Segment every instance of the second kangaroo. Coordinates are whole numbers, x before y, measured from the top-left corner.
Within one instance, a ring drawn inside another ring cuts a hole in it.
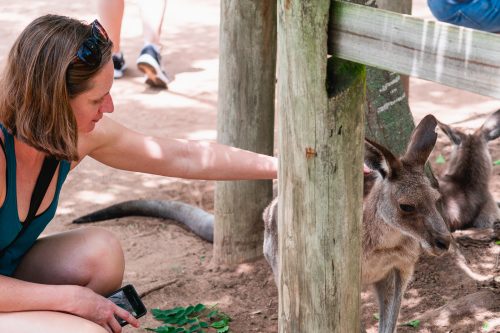
[[[375,171],[365,181],[365,185],[370,184],[370,190],[365,192],[363,203],[362,266],[362,284],[373,285],[377,294],[380,310],[379,332],[390,333],[395,332],[403,293],[413,273],[421,248],[433,255],[441,255],[448,250],[451,239],[447,226],[437,209],[436,205],[440,198],[440,192],[432,186],[424,171],[424,166],[435,144],[437,137],[436,130],[437,120],[431,115],[427,115],[414,130],[406,152],[403,157],[397,158],[387,149],[369,140],[365,140],[365,163]],[[277,197],[266,209],[263,215],[265,224],[264,253],[273,270],[276,284],[279,280],[277,213]]]
[[[444,203],[444,211],[451,230],[461,229],[469,227],[484,228],[492,228],[495,222],[500,222],[500,212],[494,199],[489,190],[489,184],[492,174],[493,165],[487,144],[500,136],[500,109],[487,118],[484,124],[472,134],[468,134],[439,122],[438,125],[453,143],[453,149],[448,167],[439,181]]]

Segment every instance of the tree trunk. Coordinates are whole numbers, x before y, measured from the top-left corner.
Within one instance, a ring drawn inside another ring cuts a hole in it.
[[[330,0],[279,0],[278,43],[279,62],[278,66],[279,126],[280,175],[279,190],[279,242],[281,270],[279,292],[279,332],[359,332],[360,258],[360,239],[362,212],[362,178],[365,68],[361,65],[332,60],[327,64],[327,31]]]
[[[367,137],[387,147],[394,153],[399,155],[405,152],[406,146],[409,141],[412,132],[415,127],[405,91],[399,74],[389,72],[371,67],[367,67],[366,104],[366,127],[365,129]]]
[[[377,9],[378,8],[390,11],[397,12],[405,14],[411,14],[412,4],[412,0],[401,0],[397,1],[393,0],[376,0]]]
[[[406,146],[415,127],[408,101],[409,81],[408,77],[371,67],[367,67],[367,89],[366,122],[366,136],[389,148],[393,153],[400,154],[404,153]],[[411,14],[411,0],[396,1],[392,0],[377,0],[376,2],[364,0],[365,4],[370,3],[374,6],[383,9],[407,14]]]
[[[239,1],[221,0],[221,6],[218,117],[218,142],[269,155],[273,155],[275,79],[276,57],[276,2],[264,0],[243,0]],[[262,211],[272,198],[272,181],[233,181],[217,183],[215,193],[214,259],[219,263],[231,265],[256,258],[262,255],[263,232]]]

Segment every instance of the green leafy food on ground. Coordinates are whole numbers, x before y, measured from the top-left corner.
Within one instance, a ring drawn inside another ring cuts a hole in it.
[[[401,324],[401,326],[407,326],[415,328],[418,328],[420,324],[420,320],[413,320],[409,321],[405,323]]]
[[[152,309],[151,312],[156,320],[163,322],[165,325],[155,328],[146,328],[146,330],[158,333],[230,333],[229,323],[231,319],[228,315],[222,312],[214,306],[208,307],[203,304],[198,304],[196,305],[190,305],[186,307],[177,307],[165,310],[157,309]]]
[[[496,166],[500,165],[500,160],[497,160],[493,162],[493,165]]]
[[[436,164],[444,164],[446,161],[444,157],[440,154],[441,155],[438,155],[435,161]]]
[[[500,240],[498,240],[496,241],[495,242],[496,245],[500,245]]]

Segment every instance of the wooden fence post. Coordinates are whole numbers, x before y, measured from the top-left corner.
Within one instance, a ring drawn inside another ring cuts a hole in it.
[[[276,2],[264,0],[243,0],[239,1],[221,0],[218,116],[218,142],[269,155],[273,154],[276,51]],[[231,265],[256,258],[262,255],[263,230],[262,211],[272,198],[272,181],[233,181],[217,183],[215,193],[214,259],[219,263]]]
[[[317,332],[340,333],[360,331],[359,311],[360,279],[360,239],[362,212],[362,170],[364,126],[365,66],[331,59],[327,66],[327,32],[330,4],[330,0],[279,0],[278,18],[278,68],[280,180],[279,185],[279,242],[281,270],[279,292],[279,332]]]

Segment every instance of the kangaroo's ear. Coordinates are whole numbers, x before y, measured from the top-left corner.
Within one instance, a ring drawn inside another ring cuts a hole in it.
[[[438,125],[441,129],[455,145],[460,145],[463,139],[463,133],[455,129],[453,129],[449,126],[438,121]]]
[[[435,132],[437,121],[435,117],[431,115],[426,115],[421,121],[414,130],[410,140],[405,154],[403,158],[404,161],[410,164],[423,166],[426,162],[430,154],[433,149],[437,139],[437,133]]]
[[[400,167],[400,163],[398,159],[388,150],[384,147],[370,140],[365,138],[365,148],[364,161],[366,165],[370,168],[379,172],[383,178],[394,176]]]
[[[500,136],[500,110],[497,110],[497,111],[488,117],[485,122],[481,127],[480,130],[484,138],[488,141],[494,140]]]

